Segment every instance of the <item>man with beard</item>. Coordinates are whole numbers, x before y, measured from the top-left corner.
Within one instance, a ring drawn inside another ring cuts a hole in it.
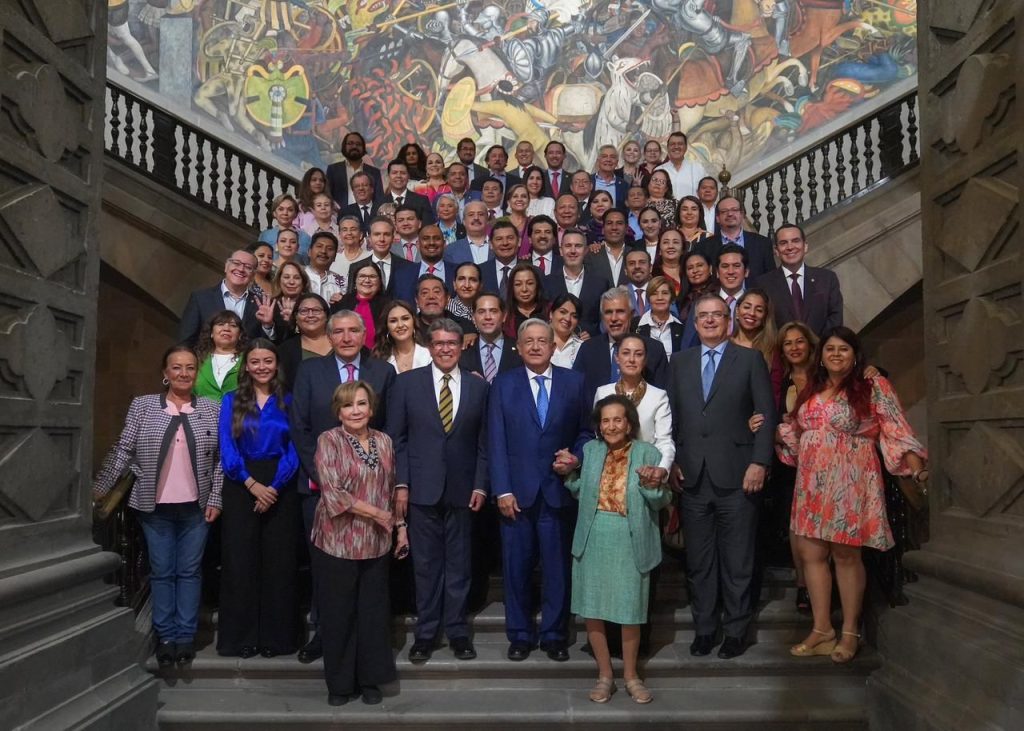
[[[365,140],[360,133],[355,131],[347,133],[342,141],[341,150],[344,160],[331,164],[327,169],[326,174],[332,195],[340,210],[357,201],[349,185],[353,175],[362,172],[370,177],[373,187],[373,201],[378,200],[383,194],[383,187],[380,169],[363,162],[366,152]]]

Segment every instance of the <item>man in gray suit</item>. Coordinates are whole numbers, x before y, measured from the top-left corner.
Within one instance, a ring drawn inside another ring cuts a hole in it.
[[[687,569],[696,636],[690,648],[691,655],[708,655],[716,643],[717,626],[716,603],[722,593],[724,641],[717,655],[727,660],[745,652],[745,638],[756,598],[752,595],[759,496],[771,458],[777,418],[768,371],[761,352],[729,343],[730,318],[728,305],[716,294],[700,296],[695,305],[695,322],[701,344],[677,354],[670,362],[671,376],[669,387],[676,455],[672,485],[681,491],[681,512],[686,539]],[[754,434],[747,423],[754,413],[764,414],[765,422]]]

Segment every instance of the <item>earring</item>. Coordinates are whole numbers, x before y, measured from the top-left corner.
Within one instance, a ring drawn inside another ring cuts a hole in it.
[[[162,385],[166,387],[169,386],[169,381],[165,376],[162,380]]]

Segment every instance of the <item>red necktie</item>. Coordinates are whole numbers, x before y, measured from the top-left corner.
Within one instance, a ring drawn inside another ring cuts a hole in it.
[[[414,256],[415,246],[412,242],[408,242],[404,244],[406,251],[406,257],[408,261],[414,261]]]
[[[538,263],[541,274],[546,273],[546,268],[545,257],[541,256]]]
[[[636,289],[636,297],[637,311],[639,315],[643,315],[645,313],[644,294],[644,290],[640,289]]]
[[[429,265],[428,266],[427,273],[431,275],[435,274],[435,265],[431,264]]]
[[[552,171],[552,192],[555,197],[557,197],[559,189],[559,171]]]

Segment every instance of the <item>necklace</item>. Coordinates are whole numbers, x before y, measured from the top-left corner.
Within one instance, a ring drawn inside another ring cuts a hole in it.
[[[237,361],[239,355],[235,354],[227,355],[214,353],[212,363],[215,376],[221,382],[228,371],[229,372]]]

